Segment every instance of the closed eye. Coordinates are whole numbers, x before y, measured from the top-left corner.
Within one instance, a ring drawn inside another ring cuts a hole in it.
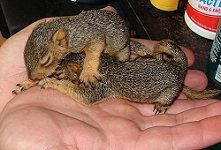
[[[42,66],[48,67],[53,61],[53,60],[52,56],[48,55],[46,56],[42,59],[40,63],[41,63]]]

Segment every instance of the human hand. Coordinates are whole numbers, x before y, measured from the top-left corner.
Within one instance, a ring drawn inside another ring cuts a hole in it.
[[[33,24],[10,38],[6,42],[1,48],[0,53],[0,95],[1,99],[0,110],[0,148],[5,150],[12,149],[20,150],[25,149],[37,150],[42,149],[52,150],[75,149],[121,149],[191,149],[201,149],[221,141],[220,131],[221,129],[221,103],[217,100],[201,100],[193,101],[187,100],[185,96],[181,94],[179,97],[167,112],[167,114],[158,115],[154,115],[153,111],[153,105],[133,103],[122,99],[110,99],[98,104],[91,106],[83,106],[60,92],[52,89],[41,89],[38,87],[34,87],[14,97],[11,92],[19,82],[27,78],[24,65],[23,54],[25,43],[30,33],[34,26]],[[186,77],[185,84],[197,90],[203,90],[207,84],[206,76],[201,72],[194,70],[189,70]],[[183,48],[184,51],[188,58],[190,66],[194,61],[194,56],[190,50]],[[155,41],[142,40],[138,40],[151,49],[153,48]]]

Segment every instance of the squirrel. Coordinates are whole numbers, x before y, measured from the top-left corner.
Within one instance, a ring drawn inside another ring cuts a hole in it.
[[[70,96],[78,102],[87,105],[95,104],[109,97],[118,97],[126,99],[133,102],[142,103],[149,103],[154,104],[154,110],[155,114],[165,113],[182,90],[190,98],[205,98],[213,96],[220,93],[220,90],[212,90],[196,91],[184,85],[184,81],[187,70],[187,58],[179,46],[174,42],[170,40],[163,40],[156,44],[151,57],[140,57],[133,61],[122,62],[110,55],[102,53],[100,65],[98,69],[104,76],[101,81],[88,87],[82,86],[79,82],[80,74],[83,69],[83,61],[86,57],[84,54],[70,53],[61,61],[60,65],[52,75],[44,78],[35,84],[37,84],[45,88],[51,87],[60,91]]]
[[[130,59],[130,46],[135,43],[130,41],[129,29],[124,19],[115,13],[103,10],[90,10],[88,11],[84,11],[77,15],[64,17],[53,19],[49,21],[43,21],[36,26],[29,37],[24,51],[24,56],[29,78],[33,81],[38,80],[51,74],[57,66],[59,61],[64,58],[67,54],[72,53],[79,53],[84,52],[85,56],[82,71],[80,75],[80,79],[85,85],[96,83],[96,81],[102,78],[102,74],[98,70],[100,60],[100,56],[102,52],[106,53],[117,58],[120,61],[124,62]]]
[[[28,76],[28,79],[23,81],[17,85],[17,89],[12,92],[16,94],[37,84],[41,79],[51,75],[59,65],[60,61],[67,55],[70,53],[79,53],[84,52],[86,56],[85,56],[83,68],[80,77],[80,81],[88,85],[92,84],[102,76],[98,71],[101,52],[107,53],[112,56],[123,62],[128,60],[132,51],[140,56],[152,55],[150,51],[147,51],[145,46],[135,41],[129,40],[129,30],[124,19],[115,13],[103,10],[90,10],[88,11],[84,11],[77,15],[64,17],[53,19],[47,22],[46,20],[40,22],[33,30],[27,41],[24,51],[24,56],[25,64]]]

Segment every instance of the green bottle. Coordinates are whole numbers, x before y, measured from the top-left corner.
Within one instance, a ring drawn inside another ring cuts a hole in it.
[[[220,85],[221,85],[221,22],[220,20],[219,25],[217,29],[215,38],[212,45],[209,57],[207,69],[208,75],[214,82]]]

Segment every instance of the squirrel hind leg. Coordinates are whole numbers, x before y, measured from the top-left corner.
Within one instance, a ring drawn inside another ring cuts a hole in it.
[[[160,95],[153,100],[152,101],[153,105],[154,103],[154,108],[153,112],[155,112],[155,114],[166,113],[169,107],[170,107],[177,96],[179,92],[179,89],[175,87],[171,88],[168,88],[163,91],[162,90],[162,94],[161,92]]]

